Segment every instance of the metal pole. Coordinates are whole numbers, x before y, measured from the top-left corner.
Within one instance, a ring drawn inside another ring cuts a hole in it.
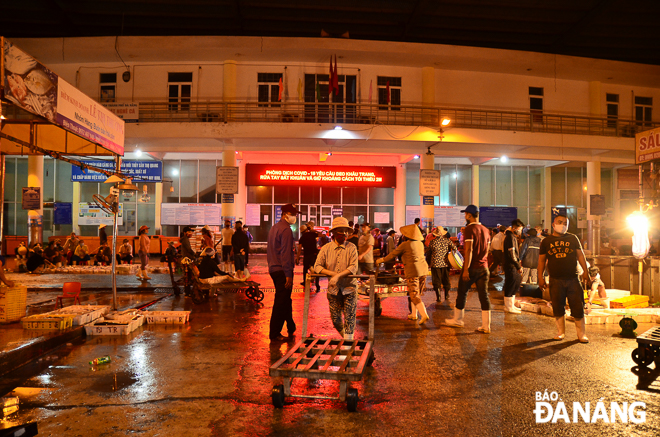
[[[643,212],[644,195],[643,180],[643,163],[639,167],[639,208],[640,212]],[[642,279],[643,265],[641,258],[638,262],[638,295],[642,295]]]
[[[0,208],[0,242],[2,242],[4,237],[3,233],[4,227],[4,202],[5,180],[5,154],[0,152],[0,202],[2,202],[2,208]],[[0,253],[2,253],[2,249],[0,246]]]
[[[112,251],[112,291],[113,295],[112,304],[112,310],[115,311],[117,310],[117,297],[116,274],[116,254],[118,226],[117,220],[119,207],[118,201],[119,197],[116,195],[116,199],[113,203],[113,229],[112,240],[113,244]],[[119,171],[121,164],[121,158],[118,154],[115,161],[115,170]]]

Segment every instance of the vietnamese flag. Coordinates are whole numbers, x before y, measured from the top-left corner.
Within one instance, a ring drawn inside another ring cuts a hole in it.
[[[389,79],[386,84],[387,102],[387,104],[390,104],[390,84]]]
[[[281,77],[280,76],[279,83],[279,88],[278,101],[280,101],[282,100],[283,88],[283,82]]]
[[[335,60],[333,76],[333,83],[332,85],[335,91],[335,95],[338,95],[339,90],[338,79],[338,75],[337,58],[335,54]]]
[[[329,85],[328,90],[329,88],[329,94],[332,94],[333,89],[334,85],[334,75],[332,61],[332,54],[330,58],[329,73]]]

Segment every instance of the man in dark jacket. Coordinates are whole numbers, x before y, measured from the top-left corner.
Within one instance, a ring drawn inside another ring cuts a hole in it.
[[[521,248],[520,255],[522,262],[522,282],[523,284],[527,283],[529,278],[529,283],[533,284],[537,284],[537,270],[541,238],[537,236],[537,230],[533,228],[528,231],[528,236],[524,241]]]
[[[234,256],[234,265],[237,279],[245,279],[245,262],[249,249],[249,238],[243,230],[241,221],[235,221],[235,231],[232,237],[231,243],[232,245]]]
[[[180,238],[181,248],[181,254],[182,258],[188,258],[195,261],[196,255],[192,249],[190,241],[190,237],[192,237],[193,233],[192,228],[188,226],[184,227]]]
[[[506,230],[503,245],[503,267],[505,275],[505,279],[503,289],[504,294],[505,312],[514,313],[519,313],[522,311],[515,306],[515,293],[519,290],[522,280],[522,267],[520,259],[518,238],[521,234],[524,223],[518,219],[513,220],[510,228]]]

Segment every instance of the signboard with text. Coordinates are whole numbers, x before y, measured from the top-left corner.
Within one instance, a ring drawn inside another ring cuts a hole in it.
[[[420,170],[419,185],[420,196],[440,196],[440,170],[425,170]]]
[[[53,214],[53,224],[58,225],[72,225],[72,203],[54,203]]]
[[[22,209],[27,210],[37,210],[41,209],[41,187],[22,187]]]
[[[127,122],[139,122],[139,103],[103,103],[104,108],[105,107],[118,117]]]
[[[78,225],[92,225],[97,226],[101,224],[113,225],[113,215],[104,211],[92,203],[83,202],[79,204],[79,210]],[[119,209],[117,219],[118,226],[123,226],[123,205],[119,202]]]
[[[189,225],[223,225],[222,221],[221,204],[189,204],[163,203],[161,206],[161,225],[178,225],[182,226]]]
[[[239,176],[238,171],[238,167],[222,166],[218,166],[216,169],[216,192],[219,194],[238,194],[238,180]]]
[[[494,227],[498,225],[510,226],[512,221],[519,217],[518,216],[517,207],[479,207],[479,220],[485,227]]]
[[[275,185],[341,187],[371,187],[394,188],[396,184],[396,167],[355,166],[298,165],[297,165],[246,164],[246,186],[271,186]]]
[[[651,161],[660,159],[660,129],[655,129],[638,133],[635,135],[636,145],[636,164],[640,164]]]
[[[162,182],[162,161],[122,161],[121,166],[122,173],[128,174],[133,178],[133,182]],[[71,182],[103,182],[108,178],[104,174],[89,170],[82,171],[80,167],[72,166],[72,171]],[[115,171],[115,162],[110,160],[104,161],[82,160],[84,164],[111,171]]]

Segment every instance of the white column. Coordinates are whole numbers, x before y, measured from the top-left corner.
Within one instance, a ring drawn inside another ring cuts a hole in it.
[[[544,178],[543,182],[544,186],[544,199],[543,203],[544,207],[544,221],[543,228],[552,231],[552,205],[551,196],[552,192],[551,179],[551,167],[544,167]]]
[[[162,235],[161,216],[161,208],[163,197],[163,183],[161,182],[155,184],[155,216],[154,233],[157,235]]]
[[[434,204],[435,196],[429,196],[426,198],[430,200],[431,205],[425,205],[424,199],[425,195],[420,198],[420,212],[421,226],[427,233],[431,231],[434,225]],[[421,157],[421,170],[434,170],[434,155],[428,154],[423,154]]]
[[[471,203],[478,207],[480,202],[479,195],[479,165],[472,165],[471,180],[472,178],[471,191]]]
[[[28,155],[28,170],[27,187],[40,188],[40,201],[38,209],[28,211],[28,245],[30,246],[36,243],[43,244],[43,175],[44,159],[43,155]]]
[[[229,219],[232,224],[232,227],[236,219],[235,212],[235,203],[234,203],[236,195],[231,195],[232,197],[231,202],[222,202],[221,208],[222,216],[223,223],[225,219]],[[223,153],[222,165],[226,167],[232,167],[236,166],[236,156],[235,149],[233,145],[225,145]]]
[[[394,193],[394,214],[393,221],[394,229],[398,232],[399,228],[405,225],[406,192],[406,168],[405,164],[398,164],[396,167],[396,185]]]
[[[239,191],[237,195],[235,195],[235,202],[234,206],[237,219],[242,220],[245,225],[246,216],[245,212],[246,206],[247,188],[245,184],[245,174],[246,164],[245,159],[239,159],[238,162],[239,174],[238,189]]]
[[[81,193],[81,182],[73,182],[73,189],[72,212],[72,232],[74,232],[78,235],[80,235],[79,220],[80,205]]]
[[[600,242],[600,216],[592,215],[590,201],[592,195],[597,195],[601,194],[601,163],[598,161],[587,162],[587,226],[588,232],[587,236],[588,248],[595,255],[599,254]]]

